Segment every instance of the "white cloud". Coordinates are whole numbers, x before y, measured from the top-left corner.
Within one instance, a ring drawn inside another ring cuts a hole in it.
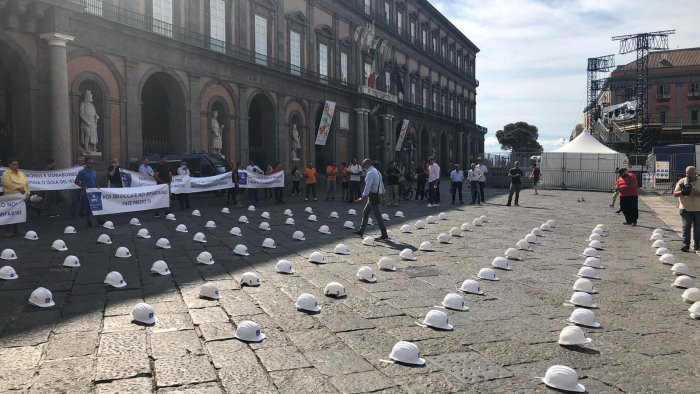
[[[575,125],[582,122],[586,98],[586,64],[587,58],[615,54],[616,64],[626,64],[635,60],[635,54],[618,55],[618,43],[611,40],[612,36],[670,29],[677,29],[676,34],[668,37],[671,49],[697,47],[700,25],[692,15],[698,14],[697,0],[677,0],[670,3],[646,0],[635,3],[627,0],[575,0],[571,1],[545,0],[430,0],[434,5],[480,49],[476,62],[476,76],[480,83],[477,93],[477,123],[488,128],[487,147],[494,146],[500,148],[495,140],[495,132],[507,124],[518,121],[524,121],[539,127],[541,143],[568,137]]]

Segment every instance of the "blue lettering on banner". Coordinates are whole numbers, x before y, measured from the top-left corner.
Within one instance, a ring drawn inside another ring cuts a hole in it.
[[[89,192],[88,191],[87,196],[90,206],[91,211],[99,211],[103,210],[102,199],[102,193],[100,192]]]
[[[247,173],[245,172],[240,172],[239,170],[239,184],[242,185],[240,186],[247,185]]]

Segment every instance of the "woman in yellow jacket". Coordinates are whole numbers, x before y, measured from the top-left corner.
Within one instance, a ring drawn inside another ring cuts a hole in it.
[[[25,174],[19,170],[19,163],[17,159],[11,158],[9,161],[9,169],[2,174],[3,195],[23,194],[26,197],[29,193],[29,185]],[[19,235],[19,224],[16,223],[11,226],[8,226],[6,232],[8,236]]]

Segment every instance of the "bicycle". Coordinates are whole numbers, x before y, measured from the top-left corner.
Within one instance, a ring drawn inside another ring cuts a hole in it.
[[[414,190],[412,184],[413,182],[409,180],[410,181],[405,181],[405,185],[402,192],[402,198],[407,201],[412,199],[414,194]]]

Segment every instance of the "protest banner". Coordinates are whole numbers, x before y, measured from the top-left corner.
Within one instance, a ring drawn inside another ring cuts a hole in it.
[[[317,134],[315,145],[325,145],[329,134],[334,114],[336,103],[331,101],[326,101],[324,107]]]
[[[136,187],[156,185],[157,183],[155,179],[151,176],[128,170],[120,168],[120,175],[122,180],[122,184],[124,188],[132,187]]]
[[[60,190],[77,189],[79,188],[74,182],[78,173],[84,167],[80,166],[76,166],[67,169],[39,171],[29,170],[21,170],[27,178],[30,191],[34,192]],[[9,169],[6,167],[0,167],[0,178],[5,171]],[[0,182],[0,188],[2,187],[1,180]]]
[[[26,222],[26,205],[25,201],[26,195],[18,194],[11,194],[9,195],[0,196],[0,225],[5,225]]]
[[[91,210],[94,215],[116,214],[121,213],[156,209],[169,207],[170,203],[169,189],[167,184],[124,188],[91,188],[87,189],[87,195]]]
[[[399,137],[396,144],[395,151],[401,151],[402,146],[406,135],[408,126],[409,125],[409,121],[408,119],[404,119],[402,125]]]
[[[269,188],[284,187],[284,171],[268,175],[265,175],[247,171],[239,170],[239,187],[244,188]]]
[[[226,173],[208,177],[189,177],[189,181],[187,184],[186,193],[192,193],[205,192],[226,189],[235,187],[235,185],[232,181],[231,176],[231,171]]]

